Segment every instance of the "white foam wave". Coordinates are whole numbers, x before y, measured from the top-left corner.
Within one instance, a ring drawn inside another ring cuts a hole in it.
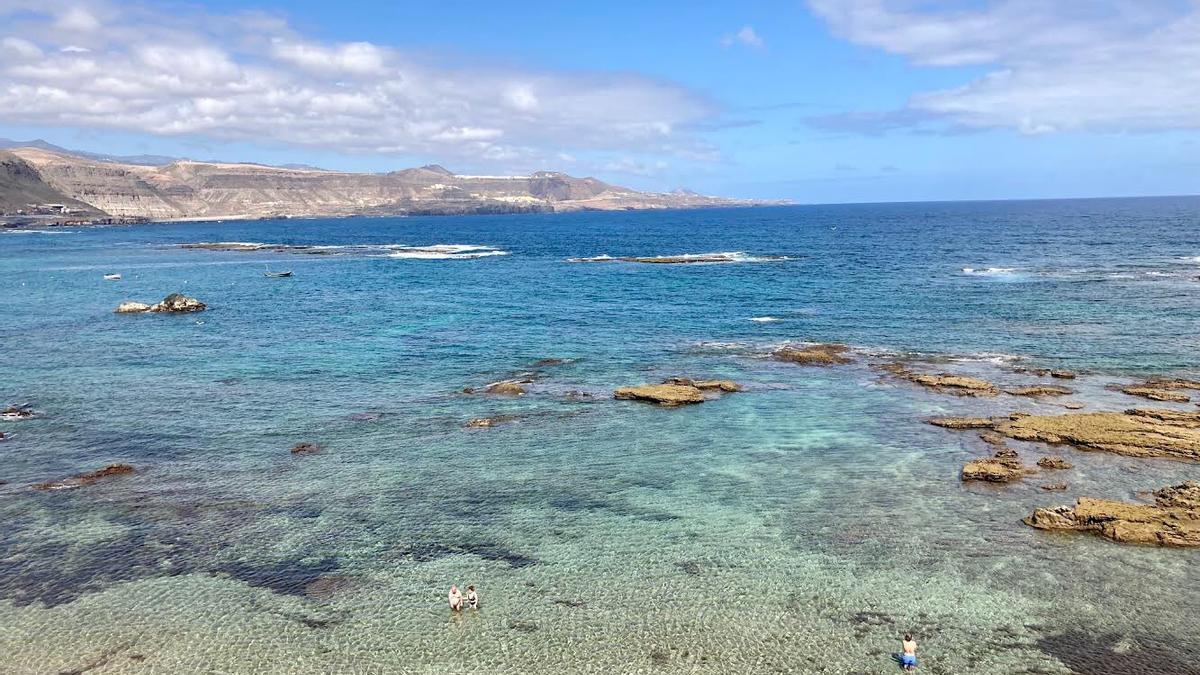
[[[759,317],[753,317],[748,320],[755,322],[762,323],[776,322],[781,320],[780,318],[771,316],[763,316]]]
[[[1000,267],[990,267],[981,269],[969,267],[964,267],[960,269],[964,274],[980,276],[997,276],[1010,275],[1016,272],[1016,268]]]
[[[587,262],[633,262],[654,263],[709,264],[775,262],[791,260],[791,257],[782,255],[753,255],[740,251],[728,251],[726,252],[694,253],[686,253],[674,255],[634,256],[622,256],[616,257],[606,254],[589,257],[577,257],[567,258],[568,262],[578,263]]]
[[[26,229],[5,229],[4,232],[11,234],[43,234],[47,235],[70,234],[74,234],[78,231],[70,230],[48,230]]]
[[[458,244],[437,244],[426,246],[416,246],[394,245],[386,247],[391,251],[387,257],[405,259],[443,260],[448,259],[473,259],[509,255],[508,251],[486,246]]]

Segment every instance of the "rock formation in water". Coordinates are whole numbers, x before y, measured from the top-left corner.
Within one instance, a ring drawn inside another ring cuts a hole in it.
[[[1037,462],[1038,466],[1045,469],[1060,470],[1065,470],[1070,469],[1074,466],[1060,456],[1055,455],[1041,458]]]
[[[930,389],[937,392],[958,396],[977,397],[987,397],[996,396],[1000,391],[996,385],[981,379],[948,373],[929,374],[916,372],[899,363],[893,363],[876,366],[882,371],[897,377]]]
[[[1101,450],[1129,456],[1150,457],[1166,457],[1189,460],[1200,460],[1200,412],[1151,409],[1133,409],[1122,412],[1071,413],[1060,415],[1030,415],[1004,421],[992,427],[999,433],[1018,440],[1071,445],[1084,449]]]
[[[1023,522],[1038,529],[1084,531],[1092,532],[1117,542],[1179,547],[1200,547],[1200,482],[1188,481],[1181,484],[1155,490],[1155,504],[1138,504],[1087,497],[1078,498],[1076,505],[1037,509]]]
[[[695,380],[683,377],[675,377],[664,380],[663,384],[693,387],[702,390],[718,390],[724,392],[738,392],[743,390],[742,385],[730,380]]]
[[[1066,387],[1055,385],[1033,385],[1008,388],[1004,390],[1004,393],[1015,396],[1038,397],[1071,395],[1074,391]]]
[[[378,174],[345,173],[308,168],[288,168],[249,164],[180,160],[153,166],[98,159],[44,148],[22,147],[0,154],[0,178],[9,175],[22,178],[0,181],[0,213],[12,212],[28,203],[55,203],[76,206],[81,215],[147,218],[151,220],[257,218],[298,216],[413,215],[648,209],[748,205],[755,202],[703,196],[688,192],[648,193],[608,184],[593,178],[578,178],[555,172],[539,172],[526,176],[461,176],[435,165]]]
[[[1119,390],[1126,394],[1157,401],[1186,403],[1190,401],[1190,396],[1179,390],[1200,390],[1200,382],[1177,378],[1150,378],[1143,382],[1120,387]]]
[[[310,442],[301,442],[292,446],[289,450],[290,454],[297,455],[308,455],[320,453],[324,451],[324,446]]]
[[[843,344],[831,343],[810,345],[801,347],[788,345],[781,347],[773,352],[774,358],[796,364],[822,366],[851,364],[854,360],[847,355],[851,351],[849,347]]]
[[[962,481],[979,481],[1005,483],[1020,479],[1033,472],[1020,462],[1015,451],[1007,449],[998,451],[992,458],[973,460],[964,465],[961,475]]]
[[[625,400],[638,400],[650,402],[667,407],[675,407],[680,405],[701,403],[706,400],[703,391],[692,386],[665,384],[649,384],[645,385],[624,387],[617,389],[614,393],[615,398]]]
[[[78,488],[93,484],[105,478],[135,473],[135,468],[127,464],[111,464],[99,470],[57,481],[34,484],[34,489],[45,491]]]
[[[522,382],[511,380],[503,380],[505,381],[494,382],[487,385],[483,388],[484,393],[503,396],[523,396],[526,392]]]
[[[0,414],[0,419],[7,421],[17,421],[31,419],[38,415],[29,404],[21,404],[19,405],[8,405]]]
[[[202,311],[208,308],[206,304],[196,299],[177,293],[172,293],[160,302],[153,305],[132,301],[122,302],[114,312],[119,313],[186,313]]]

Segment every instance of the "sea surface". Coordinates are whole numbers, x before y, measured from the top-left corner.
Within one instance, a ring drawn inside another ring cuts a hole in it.
[[[892,673],[903,632],[917,636],[924,673],[1200,673],[1200,552],[1119,545],[1090,535],[1040,532],[1020,523],[1034,507],[1070,503],[1081,495],[1137,500],[1148,490],[1200,477],[1200,465],[1015,443],[1025,460],[1062,453],[1076,468],[1001,487],[960,482],[962,463],[990,452],[975,434],[925,425],[930,415],[1063,411],[1064,399],[956,398],[884,376],[870,365],[901,357],[1004,384],[1047,383],[1019,367],[1066,368],[1080,373],[1067,400],[1101,411],[1147,404],[1108,387],[1149,375],[1200,375],[1200,198],[824,206],[513,216],[311,219],[0,232],[0,405],[30,403],[39,416],[0,427],[0,674],[261,673]],[[673,376],[733,378],[746,390],[678,410],[612,399],[612,389]],[[828,368],[798,366],[769,358],[781,343],[836,340],[855,347],[854,364]],[[196,315],[114,315],[123,300],[155,302],[176,291],[209,303]],[[567,260],[572,258],[727,253],[728,263],[675,265]],[[30,487],[120,462],[137,470],[76,489],[41,491]],[[314,253],[184,249],[195,241],[337,246]],[[445,601],[451,583],[479,588],[482,609],[451,616]],[[504,379],[529,380],[524,397],[499,397],[478,390]],[[299,441],[324,446],[316,455],[288,452]],[[466,428],[471,419],[497,416],[492,428]],[[1039,485],[1062,480],[1070,489],[1050,494]]]

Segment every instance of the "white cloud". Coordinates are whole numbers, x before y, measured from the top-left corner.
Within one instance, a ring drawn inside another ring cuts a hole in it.
[[[765,43],[752,26],[746,25],[736,32],[724,36],[721,40],[721,45],[727,48],[738,45],[757,49],[761,49],[765,48]]]
[[[552,161],[561,153],[617,156],[632,151],[670,156],[703,156],[714,151],[694,130],[720,113],[717,105],[701,94],[671,82],[625,73],[569,72],[493,65],[494,60],[469,63],[367,42],[329,43],[303,36],[277,16],[259,13],[213,14],[197,9],[162,9],[150,4],[107,4],[100,0],[0,0],[0,34],[6,58],[0,59],[0,121],[289,144],[363,153],[416,154],[440,160],[525,168]]]
[[[922,66],[983,67],[987,72],[955,88],[918,93],[910,101],[909,112],[925,113],[967,128],[1012,128],[1028,134],[1072,130],[1099,131],[1146,131],[1200,128],[1200,3],[1195,0],[1099,0],[1087,3],[1016,0],[942,4],[936,8],[909,0],[808,0],[814,12],[827,21],[835,33],[858,44],[882,49]],[[881,119],[896,120],[895,114],[879,113]]]

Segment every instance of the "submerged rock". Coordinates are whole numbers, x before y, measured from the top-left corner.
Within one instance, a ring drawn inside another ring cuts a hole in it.
[[[1051,377],[1059,379],[1076,379],[1077,376],[1075,372],[1064,370],[1051,370],[1049,374]]]
[[[1188,481],[1178,485],[1162,488],[1154,492],[1155,504],[1137,504],[1087,497],[1078,498],[1075,507],[1065,506],[1037,509],[1023,522],[1038,529],[1088,531],[1118,542],[1179,547],[1200,547],[1200,482]]]
[[[1166,402],[1178,402],[1185,403],[1190,401],[1190,397],[1186,394],[1168,389],[1158,388],[1153,386],[1142,384],[1144,385],[1131,385],[1120,388],[1120,391],[1128,395],[1142,397],[1150,400]]]
[[[960,430],[969,429],[989,429],[993,427],[1001,421],[1005,421],[1009,418],[969,417],[942,417],[927,420],[928,424],[944,428]]]
[[[948,373],[929,374],[915,372],[898,363],[880,365],[880,369],[894,376],[931,389],[938,392],[957,396],[988,397],[997,395],[1000,390],[996,385],[981,379]]]
[[[77,488],[87,486],[108,477],[132,474],[136,470],[129,464],[111,464],[99,470],[57,481],[40,483],[33,486],[34,489],[45,491]]]
[[[475,418],[467,421],[464,425],[465,428],[489,428],[516,421],[519,418],[515,415],[498,415],[494,416],[481,418]]]
[[[673,407],[688,404],[702,403],[706,400],[701,389],[691,386],[668,384],[649,384],[645,385],[624,387],[617,389],[614,393],[614,398],[625,400],[638,400],[651,402],[662,406]]]
[[[1044,484],[1040,486],[1041,489],[1047,491],[1064,491],[1068,489],[1067,484],[1059,482],[1061,483],[1054,483]]]
[[[115,311],[117,313],[187,313],[207,310],[207,305],[199,300],[177,293],[172,293],[160,302],[153,305],[148,305],[144,303],[128,301],[121,303]]]
[[[1038,466],[1046,469],[1061,470],[1065,470],[1073,468],[1073,465],[1060,456],[1047,456],[1038,460],[1037,464]]]
[[[316,454],[324,451],[324,446],[315,443],[307,442],[301,442],[292,446],[289,451],[292,455],[307,455]]]
[[[990,445],[997,446],[1005,446],[1005,437],[993,431],[987,430],[979,432],[979,438],[984,442]]]
[[[1066,387],[1055,385],[1035,385],[1010,388],[1003,391],[1007,394],[1017,396],[1038,397],[1071,395],[1074,391]]]
[[[1200,412],[1151,409],[1134,409],[1121,412],[1071,413],[1060,415],[1030,415],[1004,421],[992,427],[999,433],[1018,440],[1071,445],[1084,449],[1102,450],[1124,455],[1142,457],[1169,457],[1179,459],[1200,460]]]
[[[781,347],[772,353],[775,359],[803,365],[814,365],[823,366],[848,364],[855,361],[847,355],[851,348],[843,344],[830,343],[805,346],[803,347],[787,346]]]

